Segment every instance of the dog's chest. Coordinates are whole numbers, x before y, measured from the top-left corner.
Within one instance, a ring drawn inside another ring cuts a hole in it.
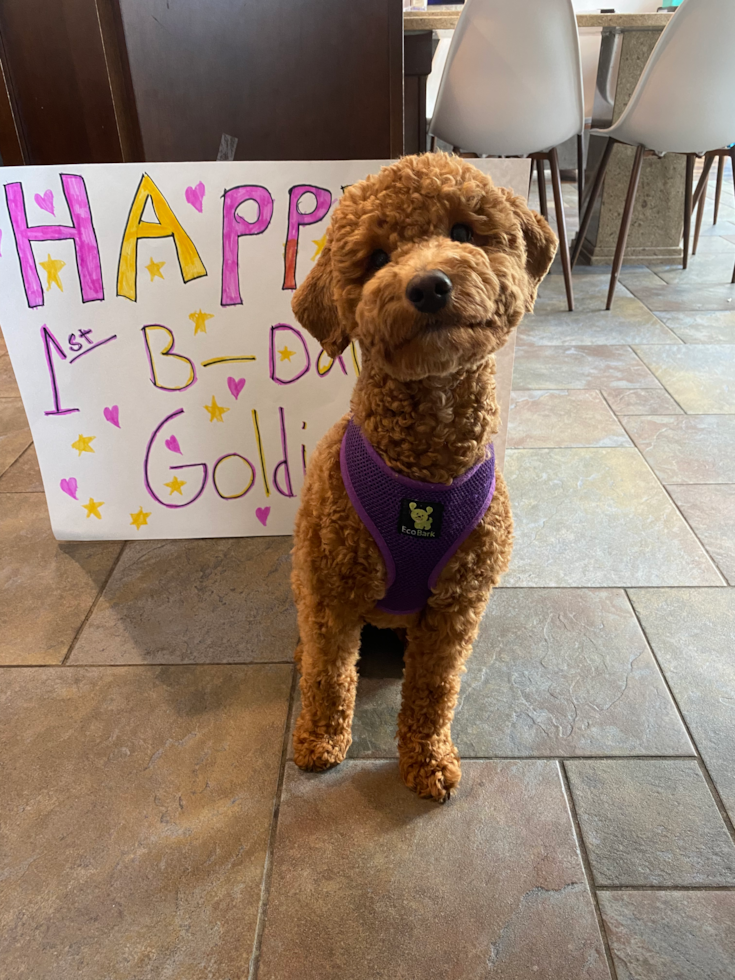
[[[355,509],[378,546],[386,566],[387,592],[377,607],[393,614],[407,614],[417,612],[424,607],[446,563],[481,520],[490,505],[495,487],[494,453],[448,486],[414,481],[392,471],[367,441],[357,425],[350,419],[341,445],[340,464],[345,488]]]

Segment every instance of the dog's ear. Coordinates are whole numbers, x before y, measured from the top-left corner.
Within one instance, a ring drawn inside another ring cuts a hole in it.
[[[525,269],[529,282],[529,291],[526,304],[526,312],[533,312],[538,286],[548,272],[557,251],[558,239],[547,222],[542,216],[529,208],[523,198],[515,195],[507,189],[503,189],[507,200],[519,219],[526,249]]]
[[[331,247],[328,243],[323,249],[315,265],[295,292],[292,299],[292,310],[300,323],[316,339],[331,358],[335,358],[345,350],[351,339],[341,325],[334,294]]]

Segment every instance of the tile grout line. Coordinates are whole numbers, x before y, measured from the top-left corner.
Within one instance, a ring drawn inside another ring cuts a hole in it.
[[[285,770],[288,759],[288,750],[298,675],[296,666],[292,661],[292,674],[288,708],[286,715],[279,771],[275,794],[265,859],[256,927],[247,980],[256,980],[259,969],[262,942],[266,921],[272,875],[274,850],[280,812],[281,798],[285,776]]]
[[[681,722],[696,752],[696,759],[714,802],[733,843],[735,844],[735,828],[702,756],[693,734],[660,662],[642,621],[629,594],[627,588],[625,592],[630,606],[643,634],[659,673],[671,698]]]
[[[646,885],[625,884],[621,885],[603,885],[597,886],[597,891],[610,892],[622,892],[626,891],[645,892],[735,892],[735,886],[711,885]]]
[[[617,980],[617,974],[604,921],[599,904],[593,873],[572,793],[565,767],[564,762],[559,760],[558,765],[563,791],[565,796],[582,865],[585,878],[591,898],[601,938],[611,980]]]
[[[23,457],[28,450],[33,444],[32,439],[25,448],[21,451],[19,455],[8,464],[0,473],[0,478],[7,474],[12,467]]]
[[[651,374],[659,384],[662,390],[666,392],[680,409],[684,416],[688,416],[690,414],[685,411],[683,407],[669,390],[660,380],[649,366],[645,362],[631,344],[630,347],[631,351]],[[647,346],[638,344],[638,346]],[[673,345],[677,347],[681,345]]]
[[[54,666],[66,666],[86,625],[96,608],[98,603],[122,557],[127,545],[127,541],[123,541],[122,546],[117,556],[113,561],[108,573],[105,578],[87,613],[75,634],[64,657],[59,665],[51,665]]]
[[[728,579],[709,550],[701,539],[698,533],[686,516],[684,512],[679,506],[669,490],[669,486],[688,486],[691,484],[665,484],[661,481],[659,481],[665,492],[675,508],[676,508],[696,539],[699,543],[722,578],[725,585],[729,586]],[[726,484],[710,484],[713,485],[728,485]]]
[[[661,480],[651,464],[625,427],[623,423],[621,423],[626,432],[633,442],[635,447],[644,463],[667,497],[670,501],[675,510],[700,546],[722,581],[720,585],[711,587],[720,588],[729,584],[725,576],[697,533],[690,523],[669,492],[666,484]],[[637,586],[629,586],[625,588],[633,588]],[[696,588],[701,586],[689,586]]]

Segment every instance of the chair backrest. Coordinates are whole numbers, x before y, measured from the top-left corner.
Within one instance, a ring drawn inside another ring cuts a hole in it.
[[[735,0],[684,0],[664,30],[649,59],[625,110],[610,132],[617,138],[661,152],[701,152],[725,146],[735,141]]]
[[[581,62],[576,21],[571,0],[467,0],[458,22],[447,60],[430,129],[433,135],[463,149],[493,155],[521,155],[548,150],[583,130],[584,120]]]

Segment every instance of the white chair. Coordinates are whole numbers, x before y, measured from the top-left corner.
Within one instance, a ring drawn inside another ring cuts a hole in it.
[[[447,57],[429,133],[455,147],[489,156],[529,156],[537,162],[541,207],[545,210],[544,160],[549,160],[563,267],[569,310],[573,309],[572,279],[556,147],[571,137],[582,134],[584,127],[584,106],[581,64],[577,26],[571,0],[467,0],[459,19]]]
[[[735,0],[684,0],[662,33],[647,63],[627,106],[616,123],[608,129],[591,131],[597,135],[609,136],[581,223],[571,265],[577,261],[614,145],[621,143],[636,146],[636,151],[614,258],[606,309],[610,310],[623,259],[644,153],[681,153],[687,157],[684,223],[684,269],[687,264],[692,207],[692,185],[695,156],[729,144],[735,131],[735,59],[732,51],[735,34]]]

